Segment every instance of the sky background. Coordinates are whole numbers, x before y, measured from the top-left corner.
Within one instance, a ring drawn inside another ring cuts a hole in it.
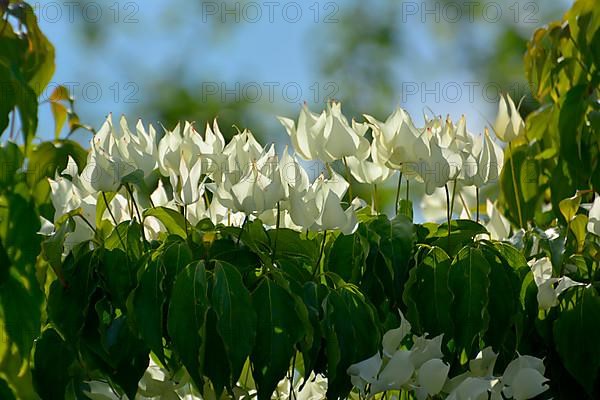
[[[295,116],[304,100],[317,112],[327,97],[344,98],[344,82],[325,77],[318,66],[327,50],[336,46],[336,24],[344,23],[344,11],[354,6],[354,1],[252,2],[115,1],[99,2],[67,2],[58,1],[33,3],[42,28],[56,48],[56,72],[52,83],[70,86],[76,99],[76,109],[82,121],[98,129],[107,113],[156,122],[153,115],[140,115],[145,105],[162,95],[151,82],[158,77],[174,77],[203,99],[230,101],[236,97],[253,101],[251,112],[264,121],[270,130],[265,134],[278,142],[287,142],[285,132],[275,121],[275,115]],[[471,131],[480,133],[487,121],[494,121],[497,96],[497,85],[474,74],[465,61],[467,52],[488,51],[503,21],[517,21],[517,29],[527,36],[549,18],[555,18],[568,8],[569,1],[558,1],[549,10],[548,2],[522,1],[488,2],[484,10],[458,14],[453,4],[437,7],[427,2],[404,2],[396,16],[395,34],[402,46],[402,51],[391,57],[394,99],[387,112],[399,105],[409,110],[417,122],[426,110],[456,118],[465,113]],[[43,138],[52,137],[53,123],[48,106],[41,107],[40,133]],[[467,46],[459,46],[452,39],[459,25],[474,40]],[[389,2],[376,0],[371,3],[370,12],[374,15],[386,12]],[[83,144],[89,140],[89,134],[79,133],[74,137]],[[359,33],[363,28],[359,23],[354,28]],[[227,13],[237,8],[239,15]],[[365,109],[359,111],[370,114],[373,110]],[[378,59],[360,61],[376,63]],[[340,56],[339,63],[347,62]]]

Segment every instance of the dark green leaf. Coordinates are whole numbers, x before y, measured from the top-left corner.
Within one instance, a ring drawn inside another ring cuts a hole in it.
[[[205,321],[208,308],[208,302],[206,274],[204,263],[201,261],[196,263],[191,263],[178,274],[174,286],[168,314],[168,331],[174,347],[197,387],[202,388],[202,372],[200,368],[200,350],[203,342],[201,332]]]
[[[577,300],[573,308],[561,311],[558,318],[554,324],[554,334],[557,350],[567,369],[586,390],[591,395],[597,382],[600,366],[600,345],[597,339],[597,335],[600,330],[600,298],[593,287],[577,288]]]
[[[448,286],[448,277],[451,260],[443,250],[437,247],[433,247],[427,251],[416,266],[411,269],[409,279],[406,284],[403,299],[408,308],[407,317],[416,331],[422,334],[428,333],[434,336],[444,333],[452,332],[453,325],[451,315],[452,295]]]
[[[449,270],[449,284],[450,290],[454,297],[452,304],[452,317],[455,328],[454,338],[459,352],[464,350],[468,356],[472,356],[473,350],[479,346],[479,340],[487,330],[490,316],[488,310],[490,266],[480,250],[468,246],[459,251]]]
[[[285,375],[289,368],[290,361],[295,352],[295,346],[305,334],[301,317],[295,311],[296,304],[292,294],[269,279],[263,279],[252,294],[252,301],[257,317],[257,329],[256,342],[252,351],[251,360],[254,366],[253,376],[258,388],[258,400],[270,399],[272,394],[278,383]]]
[[[39,396],[45,400],[50,400],[63,399],[65,396],[65,390],[70,378],[68,374],[69,367],[76,360],[71,350],[54,329],[47,329],[35,343],[35,348],[34,363],[32,373],[34,385]]]
[[[225,354],[230,364],[231,375],[228,385],[235,384],[243,368],[245,362],[252,350],[256,334],[256,314],[252,306],[250,294],[244,285],[240,274],[234,266],[228,263],[217,261],[214,267],[214,279],[211,296],[211,304],[217,318],[217,330],[223,342],[225,349]]]

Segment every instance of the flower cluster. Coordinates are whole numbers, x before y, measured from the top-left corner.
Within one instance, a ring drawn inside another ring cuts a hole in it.
[[[364,122],[348,121],[342,112],[340,103],[330,102],[320,114],[312,113],[305,104],[296,122],[287,118],[279,118],[290,136],[296,153],[290,154],[287,148],[278,156],[274,145],[262,146],[248,130],[236,133],[227,144],[216,121],[207,125],[203,136],[190,122],[160,134],[150,125],[147,129],[139,120],[134,131],[130,129],[124,116],[116,128],[110,116],[92,139],[85,169],[79,171],[76,163],[70,159],[66,169],[50,181],[56,222],[69,213],[76,215],[74,231],[67,233],[66,250],[78,243],[92,239],[99,224],[106,223],[116,225],[124,221],[138,219],[143,222],[145,237],[155,238],[166,229],[156,217],[141,218],[147,208],[163,207],[182,212],[192,226],[207,217],[215,224],[239,226],[249,218],[259,218],[267,225],[310,231],[338,230],[345,234],[353,232],[357,225],[356,211],[367,203],[348,195],[349,182],[333,169],[333,161],[342,160],[347,170],[359,183],[384,184],[394,173],[423,184],[428,195],[452,181],[462,187],[480,187],[497,179],[503,164],[503,152],[486,130],[482,137],[468,133],[464,116],[455,124],[448,118],[426,118],[424,127],[417,128],[406,111],[399,108],[382,122],[367,114]],[[512,114],[508,114],[506,102],[501,102],[495,130],[499,138],[512,138],[521,132],[523,123],[509,97]],[[298,158],[321,161],[325,168],[322,173],[312,181]],[[42,233],[49,234],[54,230],[53,223],[44,220]]]
[[[443,334],[431,339],[425,337],[410,336],[411,325],[400,312],[401,324],[399,328],[390,330],[384,334],[382,341],[382,355],[378,352],[370,358],[350,366],[347,371],[354,385],[363,396],[367,394],[371,396],[382,392],[403,390],[413,392],[418,400],[445,394],[444,398],[455,400],[464,399],[511,399],[523,400],[535,397],[548,389],[543,360],[530,356],[520,356],[508,364],[502,376],[493,376],[497,355],[490,346],[478,353],[477,357],[469,362],[469,371],[449,379],[450,366],[443,361],[442,345]]]

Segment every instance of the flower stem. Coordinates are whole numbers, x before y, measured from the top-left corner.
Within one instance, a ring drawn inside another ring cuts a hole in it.
[[[447,184],[444,185],[446,197],[447,214],[448,232],[448,243],[450,242],[451,224],[451,217],[450,200],[450,196],[448,186]]]
[[[278,200],[277,205],[276,228],[272,254],[272,256],[271,262],[274,264],[275,260],[278,238],[278,234],[280,226],[280,203]]]
[[[136,213],[138,220],[140,224],[141,232],[142,239],[145,245],[146,247],[148,243],[148,242],[145,236],[144,228],[143,224],[143,220],[140,213],[137,203],[133,195],[133,191],[129,185],[130,184],[126,184],[125,186],[127,191],[129,194],[132,203]]]
[[[452,195],[450,209],[450,215],[453,215],[453,211],[455,200],[456,191],[457,187],[457,179],[454,179],[453,187],[452,191]]]
[[[476,222],[479,223],[479,205],[480,207],[479,200],[479,187],[476,187]]]
[[[398,214],[399,210],[399,205],[401,186],[403,174],[400,171],[398,182],[396,194],[395,205],[396,214]]]
[[[313,278],[316,277],[317,273],[319,270],[320,264],[324,251],[324,249],[326,241],[327,234],[327,230],[323,231],[323,236],[319,255],[313,273]]]
[[[246,215],[243,222],[237,239],[237,243],[235,244],[239,244],[242,235],[245,228],[245,226],[248,220],[248,215]]]
[[[348,194],[349,196],[348,203],[351,203],[353,198],[353,196],[351,182],[350,170],[347,163],[346,157],[343,157],[343,161],[345,166],[346,174],[346,179],[349,185],[348,188]]]
[[[409,200],[409,190],[410,186],[409,185],[409,181],[407,177],[406,186],[406,200]]]
[[[121,244],[126,252],[127,254],[127,249],[124,242],[118,229],[118,224],[114,215],[109,205],[106,195],[104,191],[101,191],[102,195],[106,208],[108,211],[115,225],[115,230],[117,233],[117,235]]]
[[[512,146],[511,142],[508,143],[509,151],[509,157],[511,165],[511,171],[513,187],[517,208],[520,228],[524,228],[524,223],[522,215],[520,200],[519,195],[517,189],[517,183],[513,158],[513,153]]]
[[[377,197],[378,197],[377,189],[377,185],[373,183],[372,207],[373,214],[377,215],[378,213],[378,201]]]

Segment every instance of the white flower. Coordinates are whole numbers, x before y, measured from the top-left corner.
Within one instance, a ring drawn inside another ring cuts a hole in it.
[[[491,139],[487,127],[484,132],[484,136],[482,140],[481,149],[477,157],[477,173],[472,178],[472,184],[478,187],[480,187],[490,182],[496,182],[499,178],[503,166],[504,158],[502,149]]]
[[[526,356],[520,356],[516,359],[510,362],[506,368],[502,377],[502,383],[506,386],[502,392],[509,397],[513,397],[518,400],[528,399],[534,397],[548,389],[542,385],[549,380],[543,377],[545,370],[543,360],[535,357]]]
[[[431,396],[438,394],[442,389],[447,378],[450,366],[438,358],[434,358],[427,361],[421,366],[418,372],[418,376],[417,383]]]
[[[409,321],[405,318],[401,310],[398,310],[401,319],[401,323],[399,328],[389,330],[383,335],[382,342],[383,351],[386,356],[391,357],[398,349],[401,343],[408,334],[409,336],[411,329],[411,325]]]
[[[471,372],[474,376],[481,377],[492,377],[494,369],[498,354],[493,351],[492,347],[487,347],[480,351],[477,355],[475,359],[469,361],[469,368]]]
[[[427,361],[434,358],[441,358],[443,355],[441,348],[443,338],[443,334],[441,334],[432,339],[428,339],[424,336],[418,337],[414,335],[413,340],[414,344],[411,350],[410,360],[415,368],[419,368]]]
[[[90,152],[88,153],[87,164],[80,176],[83,185],[88,192],[116,192],[121,185],[122,178],[133,172],[137,169],[133,162],[127,157],[126,152],[123,156],[125,146],[117,140],[126,134],[113,129],[111,114],[101,128],[93,137],[90,144]]]
[[[506,94],[506,98],[508,101],[508,107],[504,96],[500,97],[498,112],[494,126],[494,131],[497,137],[504,142],[510,142],[523,134],[525,125],[510,95]]]
[[[221,166],[219,165],[224,158],[224,140],[215,119],[212,130],[207,123],[204,140],[191,123],[186,121],[182,130],[179,123],[172,132],[165,130],[165,134],[158,145],[158,163],[160,171],[163,176],[170,176],[171,172],[179,170],[182,159],[189,168],[200,161],[201,167],[201,173],[219,174]]]
[[[371,386],[371,394],[375,394],[381,392],[389,390],[399,390],[410,381],[414,373],[415,369],[410,359],[411,355],[411,351],[405,350],[398,350],[380,373],[377,381],[373,382]]]
[[[372,128],[373,137],[373,141],[371,153],[373,159],[377,164],[385,165],[390,168],[402,170],[407,173],[412,171],[412,175],[407,175],[414,177],[414,171],[410,167],[429,154],[428,146],[423,136],[415,127],[409,115],[402,108],[398,108],[383,122],[379,121],[371,116],[367,115],[364,116]]]
[[[178,203],[186,206],[195,203],[199,201],[204,192],[204,185],[200,183],[201,175],[201,164],[198,160],[190,167],[182,157],[178,170],[170,170],[170,182],[173,189],[174,198]]]
[[[233,209],[237,211],[241,211],[249,215],[262,213],[264,211],[276,208],[278,202],[284,199],[285,195],[285,191],[281,181],[281,174],[277,157],[268,151],[260,158],[252,163],[248,172],[243,176],[239,182],[231,186],[229,191],[233,202]]]
[[[600,237],[600,195],[596,195],[596,197],[589,211],[587,228],[588,232],[592,233]]]
[[[485,226],[490,234],[492,239],[501,241],[505,240],[509,237],[510,233],[510,222],[504,216],[489,199],[486,202],[486,207],[487,213],[489,217],[489,222]]]
[[[318,114],[311,112],[305,102],[300,111],[297,125],[292,119],[281,117],[277,117],[285,128],[290,137],[295,150],[300,156],[306,160],[310,160],[319,159],[324,145],[325,140],[324,133],[326,121],[326,117],[325,112]]]
[[[575,286],[582,286],[585,284],[574,281],[568,277],[564,276],[559,278],[552,278],[552,264],[548,257],[543,257],[545,258],[530,260],[528,263],[531,267],[535,283],[538,288],[538,292],[537,297],[539,308],[543,310],[547,310],[558,304],[558,298],[560,294],[569,288]]]
[[[346,161],[352,175],[358,182],[370,184],[384,184],[387,180],[395,171],[373,161],[362,160],[362,161],[357,158],[352,156],[347,158]]]
[[[141,120],[138,120],[135,133],[129,130],[125,116],[122,116],[120,121],[121,129],[121,134],[118,139],[117,146],[121,155],[132,163],[138,169],[142,170],[145,177],[149,176],[157,167],[157,139],[156,132],[152,125],[149,125],[148,133],[145,129]]]
[[[347,372],[351,377],[352,384],[360,390],[360,392],[364,394],[366,385],[374,383],[377,379],[378,374],[382,364],[382,359],[378,351],[371,357],[358,363],[353,364],[348,367]]]
[[[279,117],[280,121],[285,128],[297,153],[303,158],[307,160],[319,159],[324,162],[330,162],[350,156],[354,156],[362,159],[366,158],[370,143],[363,137],[368,127],[353,120],[351,126],[341,110],[341,104],[337,102],[329,102],[325,111],[320,114],[312,113],[305,104],[301,110],[297,125],[290,118]]]
[[[291,189],[289,193],[289,209],[291,218],[295,224],[311,231],[338,230],[345,234],[350,234],[357,228],[357,222],[355,212],[359,205],[354,201],[346,210],[342,209],[341,201],[348,188],[349,184],[338,174],[332,171],[332,175],[330,179],[325,179],[322,174],[309,188],[304,194]]]
[[[488,400],[488,391],[492,390],[493,384],[492,380],[475,377],[467,377],[448,395],[447,400]]]

